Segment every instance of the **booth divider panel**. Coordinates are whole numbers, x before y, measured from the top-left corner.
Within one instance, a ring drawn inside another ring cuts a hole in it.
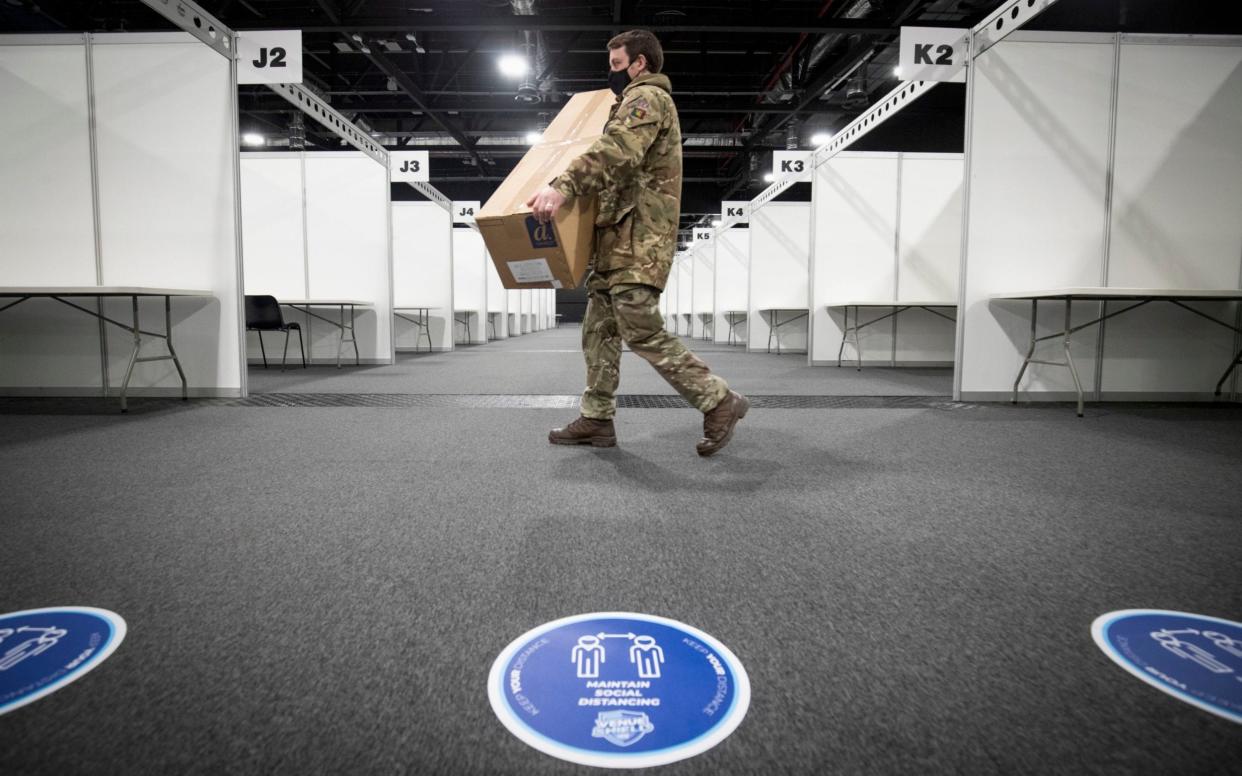
[[[0,171],[0,234],[4,234],[4,250],[0,257],[0,285],[95,285],[96,279],[88,120],[85,45],[78,45],[0,46]]]
[[[392,203],[394,307],[428,307],[431,342],[436,350],[450,350],[453,342],[452,289],[453,268],[451,263],[452,233],[450,213],[435,202],[404,201]],[[404,321],[397,321],[397,347],[411,349],[419,346],[419,330]]]
[[[453,262],[454,266],[453,305],[455,311],[470,311],[470,342],[475,344],[486,343],[487,277],[485,263],[489,261],[481,235],[472,229],[461,227],[453,227]],[[464,336],[464,326],[456,324],[458,333],[455,337]],[[458,316],[465,316],[466,312],[458,312]]]
[[[732,341],[738,344],[746,344],[747,324],[726,313],[733,311],[746,311],[748,302],[749,266],[749,228],[731,228],[717,235],[712,241],[714,249],[714,293],[715,315],[713,329],[713,341],[722,344],[729,343],[730,318],[734,319],[734,334]]]
[[[1123,44],[1121,48],[1113,199],[1107,285],[1118,287],[1237,289],[1242,278],[1242,85],[1242,47],[1162,44]],[[1169,305],[1159,304],[1107,321],[1101,390],[1183,394],[1209,392],[1234,353],[1234,333]],[[1233,303],[1192,305],[1230,323],[1234,322]]]
[[[843,335],[844,315],[842,309],[827,310],[827,305],[835,301],[887,300],[896,298],[898,175],[899,166],[897,154],[849,154],[840,154],[816,169],[813,181],[813,203],[815,219],[813,321],[815,327],[812,363],[835,362]],[[893,324],[884,322],[863,328],[858,335],[867,360],[891,360]],[[860,310],[863,321],[887,314],[890,310]],[[845,356],[853,357],[853,344],[847,346]]]
[[[809,266],[811,202],[771,202],[750,214],[750,298],[748,306],[748,351],[766,350],[771,322],[758,311],[778,308],[807,310],[810,301],[809,288]],[[806,348],[806,319],[786,326],[781,332],[782,351],[795,351]],[[785,318],[792,317],[792,313],[784,313]]]
[[[96,36],[93,49],[102,276],[103,285],[202,289],[212,291],[214,298],[173,300],[174,343],[191,387],[239,392],[241,384],[239,285],[235,232],[235,193],[233,171],[237,153],[232,128],[233,95],[228,62],[189,35],[170,37],[126,33]],[[180,382],[172,361],[137,364],[131,384],[136,394],[149,387],[180,389]],[[114,388],[122,384],[133,338],[126,332],[108,325],[109,376]],[[141,301],[143,328],[163,331],[163,299]],[[124,322],[132,318],[130,299],[112,299],[103,306],[108,314]]]
[[[387,171],[373,160],[359,152],[306,153],[306,180],[307,244],[310,298],[344,298],[371,302],[374,308],[356,310],[356,333],[362,363],[390,363],[392,320],[387,212],[389,205]],[[335,362],[339,338],[338,329],[315,320],[311,325],[314,336],[308,340],[308,354],[322,360]],[[316,313],[339,320],[340,311],[335,308],[323,308]],[[353,356],[351,346],[346,352]]]
[[[896,297],[899,301],[957,301],[959,292],[963,158],[960,154],[937,157],[903,154],[901,160],[900,197],[898,235],[899,246]],[[923,310],[910,309],[896,318],[897,335],[895,355],[898,363],[953,363],[955,355],[955,323]],[[955,310],[943,309],[941,313],[956,318]]]
[[[299,154],[257,154],[243,153],[241,157],[243,224],[244,287],[247,294],[268,294],[283,299],[301,298],[307,295],[302,188],[302,160]]]
[[[1026,350],[1030,324],[1030,303],[989,301],[996,293],[1101,284],[1112,76],[1114,53],[1110,44],[1005,41],[976,59],[969,231],[963,308],[964,338],[959,369],[963,399],[1007,398]],[[1021,386],[1026,391],[1072,392],[1073,383],[1066,369],[1034,366]],[[1096,331],[1091,328],[1073,338],[1072,352],[1085,386],[1094,382]],[[1040,304],[1040,334],[1061,329],[1064,321],[1063,304]],[[1060,359],[1060,343],[1048,341],[1037,352],[1037,357]],[[1089,320],[1096,312],[1094,305],[1078,304],[1074,323]]]

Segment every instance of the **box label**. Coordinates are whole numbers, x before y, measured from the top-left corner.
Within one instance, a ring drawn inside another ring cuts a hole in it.
[[[529,260],[511,261],[506,262],[510,272],[516,282],[521,283],[551,282],[556,281],[545,258],[538,258]]]
[[[538,249],[558,247],[554,228],[552,222],[541,223],[532,216],[528,216],[525,220],[526,229],[530,238],[531,247]]]

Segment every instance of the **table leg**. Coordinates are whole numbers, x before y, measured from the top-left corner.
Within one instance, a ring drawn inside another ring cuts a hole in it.
[[[188,401],[188,386],[186,377],[174,348],[172,340],[171,307],[170,296],[165,296],[166,338],[166,343],[169,353],[178,372],[182,385],[182,395],[183,401]]]
[[[1014,382],[1012,402],[1010,403],[1016,404],[1018,399],[1018,390],[1020,382],[1032,358],[1036,345],[1037,316],[1038,304],[1038,300],[1031,300],[1031,313],[1030,338],[1027,353],[1021,366]]]
[[[1077,398],[1077,417],[1084,417],[1084,398],[1083,391],[1078,374],[1070,353],[1072,320],[1071,314],[1072,310],[1072,300],[1067,298],[1065,314],[1065,333],[1063,346],[1067,365],[1070,371],[1076,388]]]
[[[1215,396],[1219,397],[1222,393],[1222,387],[1234,369],[1242,363],[1242,351],[1238,352],[1216,385],[1215,390]]]
[[[860,309],[855,305],[855,325],[853,330],[854,338],[854,345],[856,353],[856,371],[861,372],[861,365],[860,318]]]
[[[356,334],[356,308],[354,305],[350,305],[350,331],[351,339],[355,352],[355,365],[360,367],[360,355],[357,343]]]
[[[131,297],[132,301],[133,325],[132,331],[134,340],[133,351],[130,356],[125,376],[123,380],[120,393],[121,410],[124,414],[128,411],[127,402],[127,390],[139,353],[141,341],[139,319],[138,299],[136,295]]]
[[[838,368],[842,366],[843,352],[847,341],[849,330],[849,307],[847,306],[843,308],[844,315],[842,340],[839,347],[838,356]]]

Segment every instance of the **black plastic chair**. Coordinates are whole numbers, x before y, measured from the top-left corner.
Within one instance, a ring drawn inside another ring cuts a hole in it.
[[[284,353],[282,357],[282,372],[285,368],[290,330],[296,330],[299,335],[299,347],[301,352],[302,366],[306,369],[306,361],[301,326],[295,322],[285,322],[278,301],[271,295],[245,295],[246,330],[258,332],[264,367],[268,367],[262,335],[263,331],[281,331],[285,333]]]

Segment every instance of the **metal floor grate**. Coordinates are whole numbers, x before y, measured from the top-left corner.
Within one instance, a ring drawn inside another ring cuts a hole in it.
[[[579,405],[579,395],[509,394],[402,394],[380,393],[262,393],[243,398],[198,398],[185,402],[171,398],[130,398],[130,414],[202,407],[331,408],[439,408],[462,409],[576,409]],[[979,406],[955,403],[945,396],[748,395],[754,409],[956,409]],[[109,414],[118,411],[117,399],[96,397],[0,397],[0,414]],[[618,397],[618,407],[625,409],[689,409],[688,403],[676,394],[623,394]]]
[[[374,393],[262,393],[243,398],[195,398],[186,402],[173,398],[130,398],[129,415],[195,410],[204,407],[316,408],[501,409],[578,409],[579,395],[541,394],[410,394]],[[1063,410],[1074,405],[1066,402],[1024,403],[1015,408],[1006,402],[954,402],[947,396],[770,395],[747,395],[753,408],[766,410],[886,409],[976,410],[980,409],[1031,410]],[[120,415],[117,398],[89,397],[0,397],[0,415]],[[1230,402],[1104,402],[1088,405],[1090,414],[1147,410],[1189,409],[1227,413],[1230,417],[1242,409],[1242,404]],[[618,407],[624,409],[690,409],[684,399],[674,394],[624,394],[618,397]]]

